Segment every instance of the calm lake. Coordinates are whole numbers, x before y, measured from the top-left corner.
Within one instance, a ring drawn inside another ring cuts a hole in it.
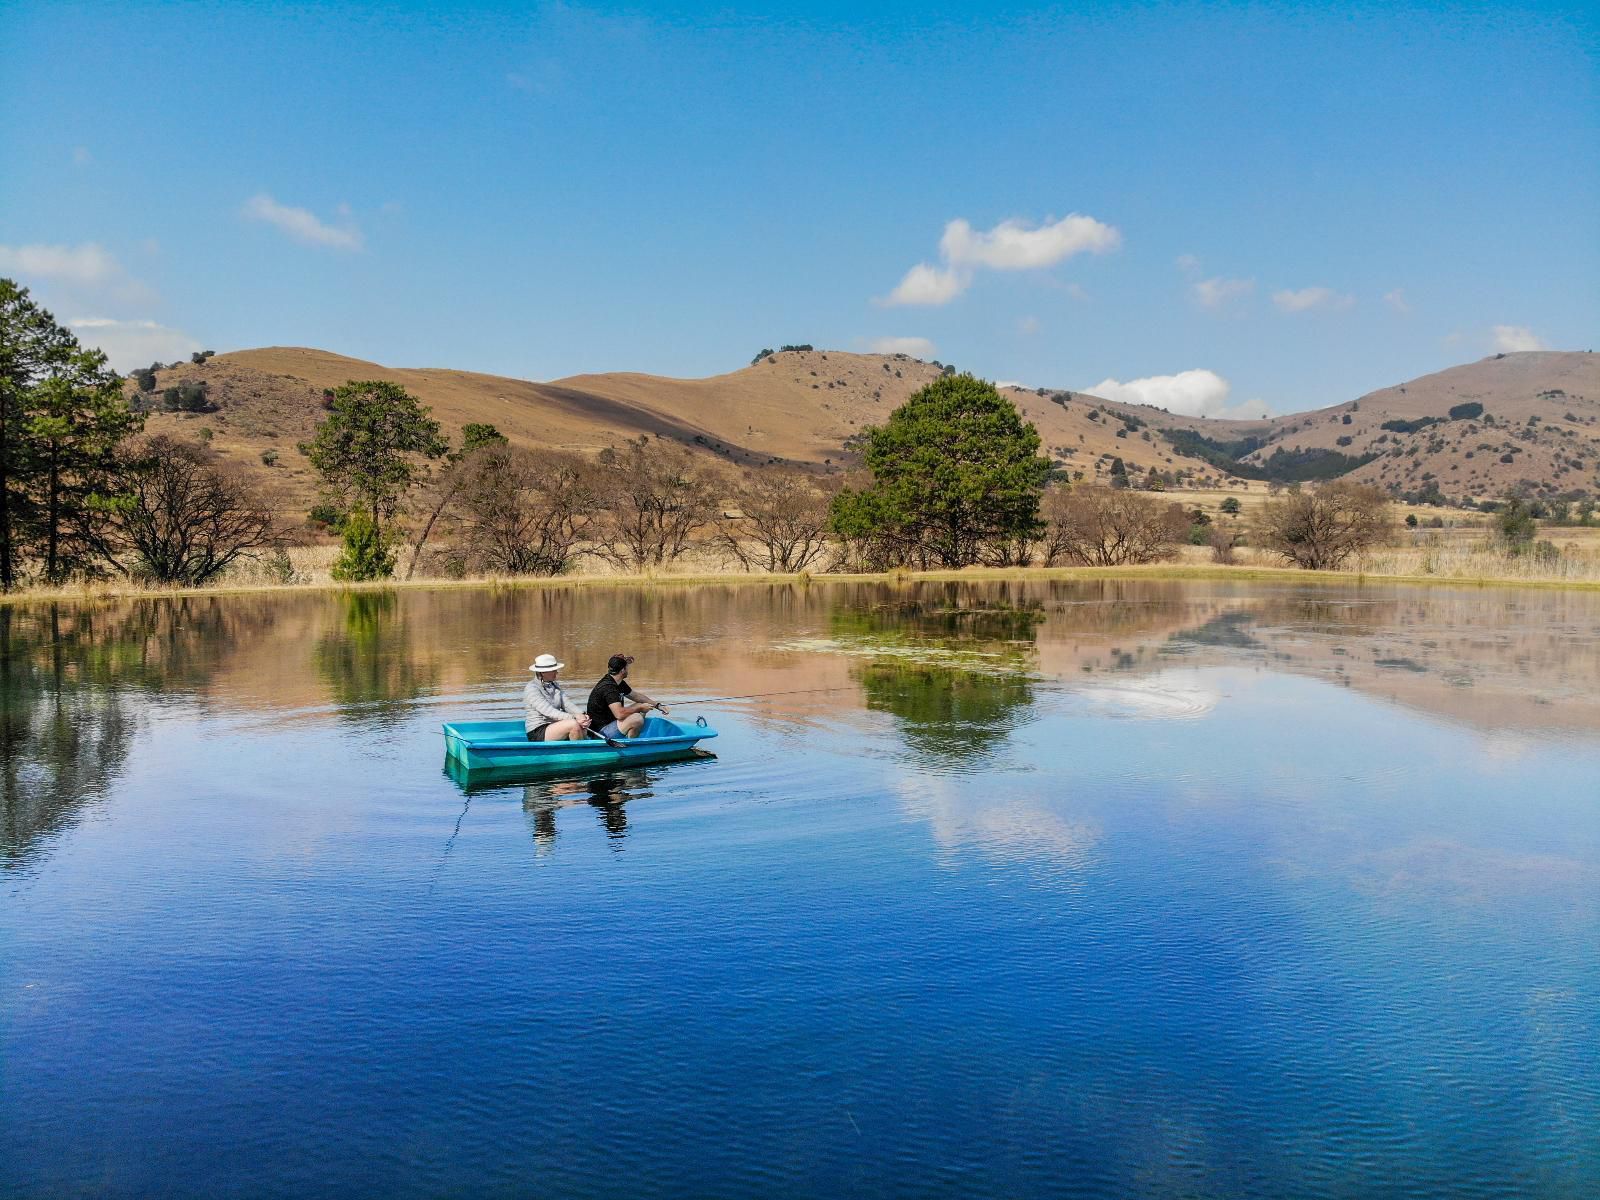
[[[1600,595],[1537,591],[1091,581],[317,594],[0,609],[0,1195],[1116,1196],[1600,1196]],[[580,703],[613,651],[635,653],[634,684],[660,698],[792,693],[673,708],[716,726],[715,759],[464,791],[444,770],[441,721],[517,717],[528,662],[554,650]]]

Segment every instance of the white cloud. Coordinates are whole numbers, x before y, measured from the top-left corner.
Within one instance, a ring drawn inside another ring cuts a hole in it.
[[[921,263],[909,270],[888,297],[877,302],[886,305],[943,305],[962,293],[971,284],[975,271],[981,268],[1006,271],[1029,270],[1052,266],[1079,253],[1106,253],[1121,245],[1121,234],[1116,228],[1082,214],[1071,214],[1061,220],[1038,226],[1014,219],[1004,221],[987,231],[974,230],[970,223],[960,217],[947,223],[938,245],[944,266]]]
[[[1383,299],[1390,308],[1399,313],[1405,314],[1411,312],[1411,307],[1405,296],[1404,290],[1396,288],[1384,294]]]
[[[57,304],[99,304],[108,301],[129,304],[147,304],[155,299],[154,291],[129,275],[117,259],[97,243],[83,243],[76,245],[0,245],[0,274],[14,275],[26,282],[52,285],[52,297]]]
[[[1353,297],[1319,285],[1296,290],[1285,289],[1274,293],[1272,299],[1279,309],[1285,312],[1296,313],[1317,309],[1340,310],[1350,308],[1355,302]]]
[[[101,317],[81,317],[69,320],[69,328],[83,345],[98,348],[106,353],[112,367],[122,373],[154,362],[183,359],[203,347],[187,334],[149,320],[119,320]]]
[[[247,201],[241,213],[248,219],[263,221],[276,227],[293,239],[304,244],[349,251],[359,251],[363,245],[362,233],[352,223],[341,228],[325,224],[307,209],[278,204],[269,194],[261,193]]]
[[[1254,279],[1229,279],[1221,277],[1215,277],[1194,282],[1191,290],[1196,302],[1202,307],[1211,310],[1216,310],[1226,305],[1231,300],[1245,296],[1252,292],[1254,287]]]
[[[888,306],[907,305],[934,306],[946,304],[966,289],[970,282],[970,273],[960,273],[923,263],[912,268],[890,294],[881,303]]]
[[[927,338],[912,336],[901,337],[882,337],[872,340],[869,344],[869,350],[873,353],[887,355],[904,354],[919,358],[930,358],[936,353],[935,344]]]
[[[1232,388],[1225,378],[1208,369],[1193,369],[1170,375],[1144,377],[1124,382],[1109,378],[1082,390],[1108,400],[1159,407],[1176,414],[1241,419],[1266,415],[1267,407],[1262,400],[1250,400],[1230,407],[1227,402]]]
[[[0,244],[0,270],[24,276],[86,287],[100,286],[121,278],[124,272],[113,256],[96,243],[86,243],[75,246],[34,244],[11,247]]]
[[[994,382],[994,386],[998,389],[1008,389],[1031,390],[1028,385],[1020,381],[1012,380],[1003,380]]]
[[[1497,352],[1505,353],[1548,349],[1548,345],[1527,326],[1495,325],[1492,330],[1494,347]]]
[[[1026,270],[1051,266],[1081,252],[1104,253],[1116,249],[1122,241],[1118,229],[1087,216],[1071,214],[1059,221],[1038,227],[1016,220],[1003,221],[988,232],[975,232],[967,221],[958,218],[948,223],[940,242],[941,255],[951,264],[1005,270]]]

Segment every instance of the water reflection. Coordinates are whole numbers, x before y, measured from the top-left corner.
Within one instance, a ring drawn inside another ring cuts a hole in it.
[[[526,785],[523,790],[523,807],[536,848],[544,855],[554,850],[557,836],[556,815],[561,809],[587,805],[594,810],[610,847],[620,851],[629,827],[625,806],[628,801],[646,799],[654,794],[652,784],[656,776],[643,770],[602,774],[586,779],[554,780]]]
[[[313,654],[317,669],[328,685],[341,716],[356,723],[387,724],[407,714],[408,702],[436,688],[440,669],[438,658],[415,655],[405,620],[399,615],[396,595],[390,591],[349,592],[339,598],[343,619],[340,627],[327,629],[317,640]]]
[[[24,864],[40,841],[69,824],[83,807],[101,798],[123,766],[138,717],[120,689],[97,686],[94,677],[108,644],[97,642],[85,627],[53,607],[43,611],[0,608],[0,863],[9,869]]]

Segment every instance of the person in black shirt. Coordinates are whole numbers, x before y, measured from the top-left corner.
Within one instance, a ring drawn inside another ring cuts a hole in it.
[[[608,672],[596,683],[588,699],[587,712],[591,721],[591,728],[598,729],[604,738],[636,737],[644,725],[646,712],[655,710],[665,715],[668,711],[665,705],[632,688],[626,681],[633,656],[617,654],[608,659]]]

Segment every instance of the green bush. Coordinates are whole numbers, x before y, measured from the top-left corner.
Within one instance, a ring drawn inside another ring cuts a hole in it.
[[[1482,404],[1477,402],[1466,402],[1451,407],[1448,411],[1449,417],[1453,420],[1469,420],[1474,419],[1482,415],[1484,410]]]
[[[343,550],[331,569],[332,579],[343,582],[358,582],[392,577],[397,558],[388,540],[365,512],[358,511],[348,514],[342,528]]]
[[[308,514],[308,518],[312,523],[324,526],[336,532],[342,531],[345,518],[345,514],[333,504],[321,503],[312,508]]]

